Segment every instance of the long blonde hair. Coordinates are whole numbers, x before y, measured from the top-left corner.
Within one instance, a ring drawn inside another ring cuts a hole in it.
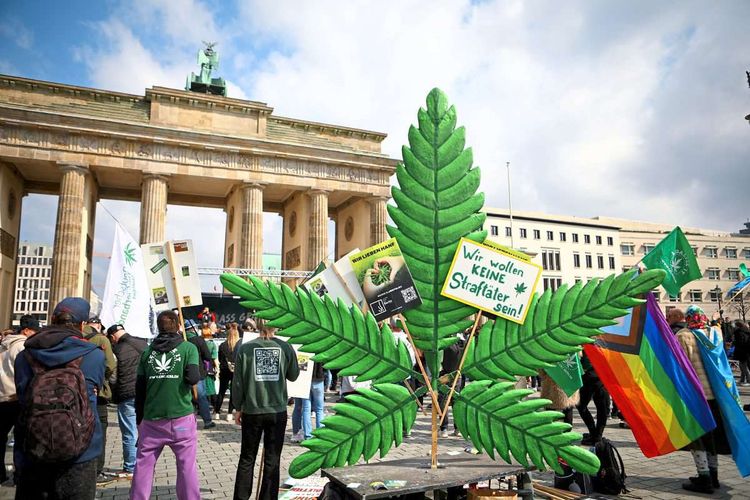
[[[229,347],[229,351],[234,351],[236,345],[239,340],[238,324],[235,322],[229,324],[229,328],[227,332],[227,336],[226,341]]]

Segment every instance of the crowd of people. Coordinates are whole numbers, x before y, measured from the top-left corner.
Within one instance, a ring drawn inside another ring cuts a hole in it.
[[[179,499],[200,499],[197,463],[198,414],[206,431],[216,426],[229,392],[227,417],[240,426],[241,446],[235,480],[234,499],[249,499],[253,486],[253,472],[261,439],[263,443],[263,470],[259,487],[260,498],[269,499],[278,496],[280,461],[287,423],[288,406],[292,404],[292,443],[312,438],[314,416],[316,429],[322,425],[325,393],[339,385],[341,399],[370,383],[355,381],[355,377],[340,377],[314,362],[309,397],[288,399],[286,381],[295,381],[301,372],[294,349],[260,320],[216,326],[214,314],[205,309],[196,321],[186,320],[183,331],[176,311],[163,311],[156,319],[158,335],[150,341],[130,334],[122,325],[103,326],[84,299],[71,296],[56,305],[46,328],[31,316],[23,316],[17,329],[4,331],[0,349],[0,482],[13,481],[18,499],[43,498],[94,498],[97,484],[119,479],[132,480],[130,499],[149,499],[152,493],[155,464],[166,445],[176,456],[176,491]],[[518,383],[540,389],[540,396],[551,401],[551,408],[563,412],[565,421],[572,424],[574,407],[588,430],[581,444],[594,445],[603,438],[610,414],[619,414],[590,362],[582,356],[583,386],[572,395],[565,394],[545,372]],[[693,306],[684,313],[672,308],[666,318],[699,378],[716,421],[721,421],[691,330],[696,327],[720,337],[740,368],[739,386],[750,386],[750,327],[744,322],[710,324],[701,310]],[[683,485],[687,490],[708,493],[719,487],[717,454],[727,452],[722,425],[690,445],[698,474]],[[104,470],[109,405],[115,406],[122,439],[122,469],[116,472]],[[460,335],[459,342],[444,352],[440,376],[457,370],[466,336]],[[4,459],[9,438],[13,439],[13,468],[7,468]],[[406,339],[398,323],[390,322],[396,339]],[[441,437],[448,438],[449,418],[441,422]],[[407,346],[416,368],[416,358],[423,354]],[[417,381],[407,381],[412,392],[418,388]],[[592,400],[597,411],[594,417],[588,407]]]

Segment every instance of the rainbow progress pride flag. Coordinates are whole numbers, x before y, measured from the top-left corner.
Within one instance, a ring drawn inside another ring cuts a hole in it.
[[[645,457],[659,456],[678,450],[714,428],[716,425],[694,370],[678,343],[651,293],[649,293],[645,304],[634,308],[618,325],[601,329],[606,333],[597,338],[596,344],[585,345],[584,349],[597,373],[630,427]]]

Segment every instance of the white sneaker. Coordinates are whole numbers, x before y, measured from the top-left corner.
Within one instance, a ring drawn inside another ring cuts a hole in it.
[[[295,434],[292,435],[291,440],[292,443],[298,443],[304,440],[304,435],[302,429]]]
[[[449,434],[447,430],[444,430],[440,432],[440,437],[443,438],[448,438],[449,436]]]
[[[233,415],[231,413],[227,413],[229,414],[226,414],[226,421],[229,422],[233,421],[234,419]]]

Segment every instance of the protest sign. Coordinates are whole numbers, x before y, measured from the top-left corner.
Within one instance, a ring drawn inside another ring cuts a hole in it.
[[[202,304],[200,284],[193,244],[191,240],[176,240],[175,241],[147,244],[141,245],[149,290],[154,306],[154,310],[158,312],[179,307],[188,307]],[[173,262],[169,263],[170,255],[167,245],[172,245]],[[179,301],[176,295],[175,285],[180,294]],[[172,270],[175,274],[173,279]]]
[[[463,238],[460,241],[441,293],[442,295],[517,323],[523,324],[542,270],[541,266],[522,258],[517,252],[497,246],[491,246]]]
[[[312,358],[313,354],[305,353],[299,351],[300,345],[292,344],[294,350],[296,355],[300,371],[299,376],[295,381],[287,381],[287,387],[288,397],[293,397],[309,399],[312,380],[313,363]]]
[[[352,268],[371,312],[377,321],[381,321],[410,308],[419,306],[422,302],[416,289],[411,275],[395,238],[390,239],[349,256]]]
[[[340,298],[348,305],[356,304],[360,307],[364,302],[364,297],[348,256],[358,253],[360,249],[355,249],[327,268],[324,267],[306,281],[302,286],[314,292],[321,297],[327,293],[335,302]]]

